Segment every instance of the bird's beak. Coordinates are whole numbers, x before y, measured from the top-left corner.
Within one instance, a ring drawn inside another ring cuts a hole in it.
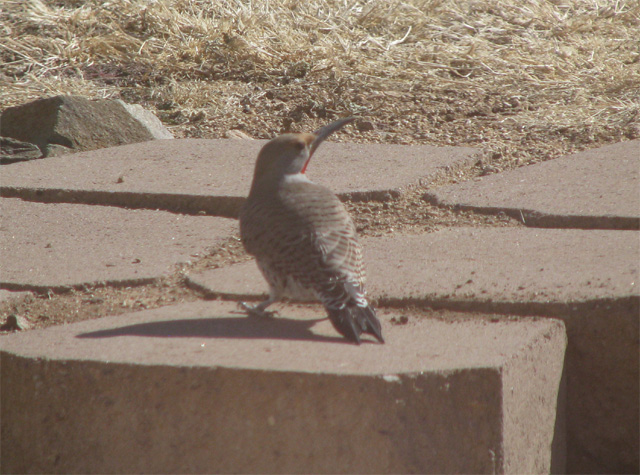
[[[315,138],[311,144],[309,151],[309,159],[321,143],[328,137],[333,133],[340,129],[345,125],[354,121],[356,117],[348,117],[333,122],[319,129],[314,132]]]

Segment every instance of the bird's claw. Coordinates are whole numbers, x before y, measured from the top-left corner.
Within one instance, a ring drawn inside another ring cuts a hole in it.
[[[238,302],[238,308],[248,315],[248,316],[264,318],[273,318],[279,313],[276,311],[268,311],[262,308],[258,305],[252,306],[244,302]]]

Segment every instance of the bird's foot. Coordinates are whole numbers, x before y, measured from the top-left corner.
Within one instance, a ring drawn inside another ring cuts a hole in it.
[[[259,304],[254,306],[248,304],[244,302],[239,302],[237,307],[249,316],[264,318],[273,318],[279,313],[276,311],[267,311],[264,307]]]

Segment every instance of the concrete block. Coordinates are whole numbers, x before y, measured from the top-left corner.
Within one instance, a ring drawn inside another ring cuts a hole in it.
[[[638,471],[640,413],[639,318],[640,237],[637,231],[511,228],[449,228],[435,233],[363,239],[370,295],[382,303],[395,306],[417,305],[470,311],[512,313],[527,315],[547,315],[562,319],[567,326],[569,345],[567,350],[568,412],[568,469],[574,473],[626,473]],[[191,285],[215,295],[231,298],[256,300],[266,294],[267,286],[253,261],[189,276]]]
[[[193,260],[194,256],[237,232],[237,222],[231,219],[202,216],[184,216],[161,211],[129,210],[100,206],[32,203],[16,199],[1,198],[0,203],[3,224],[0,230],[0,254],[2,265],[0,284],[4,289],[44,291],[48,289],[77,288],[87,284],[109,283],[117,285],[144,283],[172,272],[177,264]]]
[[[545,319],[521,318],[440,318],[424,318],[411,313],[381,313],[387,344],[367,342],[357,347],[338,336],[318,306],[293,306],[271,320],[236,315],[234,302],[199,302],[0,337],[2,435],[1,472],[95,473],[116,472],[159,473],[267,473],[544,473],[563,470],[561,377],[566,340],[562,322]],[[391,324],[402,315],[409,317],[406,324]]]
[[[235,217],[248,193],[258,152],[267,141],[222,139],[218,140],[183,139],[169,141],[159,140],[47,159],[43,167],[35,163],[17,163],[3,171],[0,193],[7,197],[18,197],[35,201],[70,202],[172,210],[188,213],[203,211],[217,215]],[[324,143],[315,155],[307,173],[312,180],[329,187],[344,199],[363,200],[383,200],[398,196],[408,187],[452,169],[473,164],[476,151],[470,148],[454,147],[406,146],[375,144]]]
[[[529,305],[538,304],[582,302],[586,300],[640,296],[640,234],[634,231],[596,231],[511,228],[447,228],[437,232],[418,235],[394,235],[361,239],[367,266],[367,290],[372,297],[387,303],[452,301],[495,304],[506,303]],[[213,294],[236,298],[245,298],[265,295],[267,286],[254,261],[191,275],[188,279],[196,286]]]
[[[589,229],[640,229],[640,139],[606,146],[541,163],[512,170],[456,185],[441,187],[426,194],[429,200],[437,204],[493,213],[502,212],[522,221],[528,226],[551,227],[569,227]]]

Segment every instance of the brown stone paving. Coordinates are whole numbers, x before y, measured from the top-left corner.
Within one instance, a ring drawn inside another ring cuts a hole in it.
[[[637,231],[573,230],[518,228],[444,228],[437,232],[418,235],[395,235],[362,239],[367,266],[369,295],[384,302],[449,300],[482,302],[567,303],[606,298],[620,298],[640,295],[640,237]],[[187,276],[190,282],[212,294],[238,298],[254,298],[265,295],[267,286],[253,261]]]
[[[640,369],[638,363],[638,281],[640,274],[640,258],[639,235],[638,231],[566,230],[523,228],[448,228],[435,233],[363,239],[370,295],[382,304],[404,307],[411,304],[477,311],[546,315],[564,319],[570,337],[567,352],[568,444],[568,466],[576,473],[600,468],[596,471],[627,472],[637,465],[638,443]],[[190,284],[213,295],[255,300],[265,294],[267,287],[254,262],[248,262],[188,276]],[[287,306],[274,306],[282,311],[287,312]]]
[[[401,312],[384,312],[382,319],[387,343],[382,345],[368,341],[357,347],[338,336],[318,306],[295,306],[273,320],[237,315],[234,302],[199,302],[0,337],[3,376],[2,395],[2,472],[52,471],[54,461],[48,454],[58,454],[55,471],[82,472],[158,471],[259,472],[483,472],[538,473],[561,467],[562,460],[551,461],[556,413],[566,340],[562,323],[545,319],[466,318],[460,313],[447,319],[417,318],[410,314],[407,324],[394,325]],[[40,426],[38,440],[24,427]],[[25,404],[32,409],[25,414],[10,409]],[[348,451],[343,450],[346,433],[351,441]],[[55,424],[46,423],[51,414],[58,414]]]
[[[567,391],[567,469],[572,472],[637,472],[639,446],[638,289],[639,259],[638,231],[479,228],[450,228],[427,234],[364,239],[370,294],[384,305],[401,306],[402,310],[382,311],[386,337],[393,341],[397,330],[413,326],[389,324],[391,313],[399,323],[408,315],[413,325],[411,304],[453,309],[480,312],[550,316],[565,321],[569,341],[565,364]],[[213,141],[176,139],[101,150],[102,161],[90,158],[97,152],[12,165],[3,169],[2,193],[43,201],[80,201],[182,210],[233,215],[247,190],[259,141],[221,141],[212,155]],[[209,217],[80,205],[31,203],[2,199],[4,245],[20,251],[9,256],[3,248],[3,283],[9,269],[27,283],[29,255],[57,282],[68,273],[60,265],[77,265],[94,283],[116,267],[136,276],[148,259],[153,259],[156,277],[215,243],[218,236],[229,236],[231,231],[212,232],[223,220]],[[469,206],[480,211],[505,212],[533,226],[636,228],[640,212],[637,194],[638,160],[628,142],[434,191],[459,194],[448,205],[468,206],[458,198],[464,192],[490,203]],[[325,165],[309,168],[311,177],[350,198],[376,198],[442,172],[447,164],[454,169],[473,162],[470,149],[449,149],[458,156],[440,162],[422,151],[418,156],[405,153],[417,149],[389,146],[389,154],[379,147],[374,154],[365,145],[325,144],[314,161]],[[240,331],[232,320],[212,331],[226,332],[220,349],[228,359],[261,358],[276,365],[269,340],[301,347],[293,353],[277,353],[288,361],[304,361],[317,329],[333,330],[325,320],[312,328],[289,317],[305,313],[304,307],[287,305],[278,308],[284,316],[247,331],[244,318]],[[201,302],[192,307],[169,307],[127,316],[145,315],[157,322],[166,311],[174,321],[185,315],[188,321],[150,326],[155,335],[168,337],[167,330],[180,338],[114,336],[125,348],[127,339],[150,343],[130,348],[141,359],[168,356],[180,362],[184,343],[202,337],[188,331],[211,331],[211,325],[202,326],[183,309],[206,304]],[[267,288],[252,262],[188,276],[193,286],[235,298],[258,298]],[[422,338],[417,356],[438,346],[430,338],[455,348],[459,339],[436,326]],[[121,380],[145,380],[145,374],[157,374],[150,387],[166,382],[165,368],[122,367]],[[52,373],[50,387],[57,387],[58,366],[20,360],[43,378]],[[534,359],[529,360],[535,370],[518,369],[524,378],[533,373],[544,379],[551,365]],[[526,406],[514,427],[529,433],[535,412]],[[505,454],[505,471],[549,471],[548,465],[510,465]],[[263,388],[291,385],[269,372],[258,392],[268,394]],[[518,454],[532,454],[530,445],[520,433],[509,440],[519,440]],[[228,175],[210,175],[212,169],[224,170],[228,155],[237,159]],[[111,259],[89,270],[93,260],[107,250]],[[332,149],[347,150],[352,159],[342,163]],[[332,338],[317,345],[324,345],[352,347]],[[365,344],[356,350],[380,351],[381,346]],[[456,466],[454,471],[487,471],[476,467]],[[184,246],[180,249],[167,240],[178,235]],[[479,358],[491,354],[491,345],[478,350]],[[78,361],[78,378],[90,370]],[[281,340],[275,335],[292,334],[301,339]],[[40,334],[32,331],[10,336],[24,338]],[[265,355],[256,353],[256,344],[264,345]],[[229,415],[242,413],[244,408],[230,408]],[[51,394],[53,406],[58,396],[67,401],[62,393]],[[197,351],[210,352],[209,340]],[[454,406],[469,402],[462,394]],[[223,156],[221,146],[236,150]],[[325,414],[322,422],[340,420]],[[191,386],[201,379],[200,375],[187,382]],[[454,416],[436,427],[447,427]],[[523,387],[524,379],[508,387]],[[547,409],[556,400],[545,398]],[[15,395],[21,401],[32,393]],[[188,453],[193,443],[177,453]],[[6,240],[18,236],[18,245]],[[178,153],[183,145],[191,151]],[[114,317],[94,322],[116,321]]]
[[[131,210],[100,206],[32,203],[16,199],[1,198],[0,205],[3,223],[0,233],[2,268],[1,282],[4,289],[29,289],[42,290],[81,286],[86,284],[107,283],[115,285],[133,284],[150,281],[173,272],[177,264],[193,260],[204,253],[207,248],[237,232],[237,221],[229,219],[205,216],[186,216],[161,211]]]
[[[617,229],[640,229],[640,139],[594,149],[549,161],[454,185],[441,187],[427,193],[427,197],[434,203],[493,213],[504,212],[530,226]]]
[[[177,140],[159,140],[15,164],[4,169],[0,189],[2,196],[28,198],[37,201],[70,202],[178,210],[191,213],[201,211],[228,216],[235,216],[249,189],[256,156],[265,141],[221,139],[214,140],[194,139]],[[338,194],[355,199],[374,198],[379,200],[398,195],[402,190],[423,180],[432,179],[449,170],[472,165],[478,151],[470,148],[456,147],[406,146],[397,145],[325,143],[314,157],[308,171],[310,178],[329,187]]]

